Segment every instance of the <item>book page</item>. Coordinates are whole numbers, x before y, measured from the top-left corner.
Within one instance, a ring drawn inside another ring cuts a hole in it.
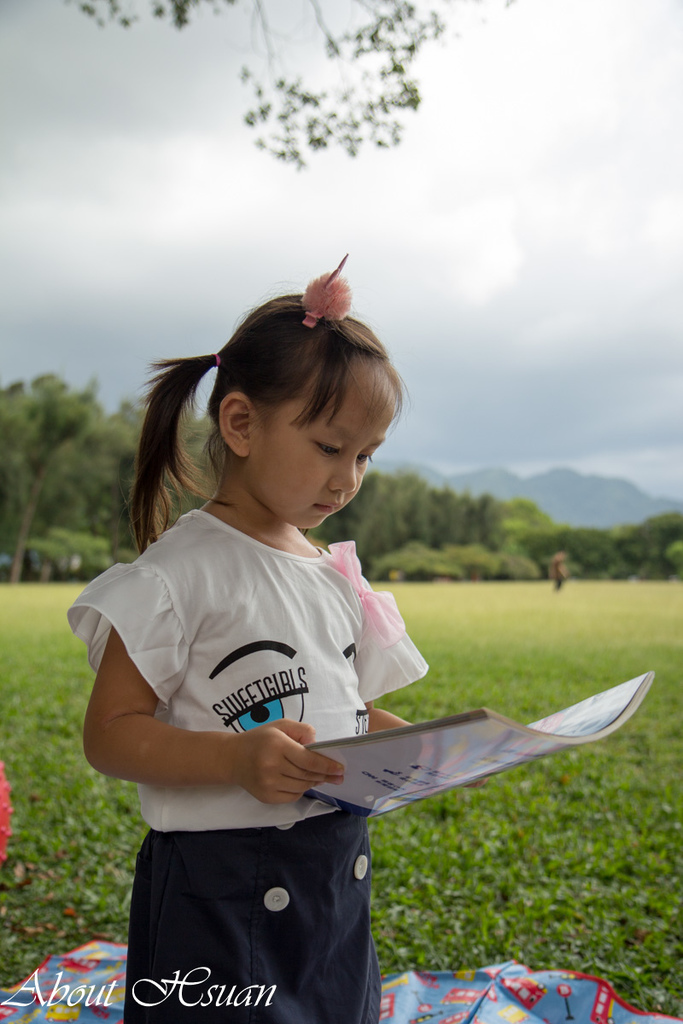
[[[306,794],[363,816],[375,816],[442,791],[464,785],[567,748],[603,737],[627,720],[640,704],[654,677],[650,672],[587,699],[526,727],[485,708],[433,721],[342,740],[315,743],[310,746],[345,764],[345,779],[342,785],[320,785]]]

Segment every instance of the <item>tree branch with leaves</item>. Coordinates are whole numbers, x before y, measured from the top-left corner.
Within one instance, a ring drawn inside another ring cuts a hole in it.
[[[350,156],[356,156],[365,142],[384,149],[400,144],[403,134],[403,114],[419,109],[421,99],[420,86],[415,74],[417,61],[424,49],[444,35],[456,0],[420,0],[414,3],[398,0],[336,0],[326,8],[321,0],[304,0],[309,12],[308,24],[302,24],[287,36],[275,32],[270,15],[277,7],[269,7],[267,0],[147,0],[147,12],[179,29],[185,29],[201,7],[218,13],[228,8],[250,9],[263,48],[265,69],[259,72],[248,66],[242,67],[239,78],[252,89],[253,101],[244,117],[246,124],[259,132],[256,145],[279,159],[300,168],[305,166],[304,154],[338,146]],[[288,51],[312,26],[322,42],[324,54],[335,67],[335,85],[315,86],[308,76],[292,74],[286,69]],[[145,0],[67,0],[103,26],[111,22],[130,29],[140,17],[139,9]],[[341,8],[346,8],[345,30],[331,27],[330,18],[339,24]]]

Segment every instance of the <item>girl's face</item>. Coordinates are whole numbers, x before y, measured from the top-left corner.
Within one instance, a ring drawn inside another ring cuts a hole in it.
[[[254,515],[301,529],[315,528],[328,516],[348,504],[359,490],[371,457],[383,442],[394,413],[393,395],[378,403],[374,393],[378,371],[365,369],[359,372],[355,382],[350,383],[343,405],[331,420],[324,414],[303,427],[295,423],[306,403],[301,398],[288,401],[252,421],[244,457],[240,460],[239,471],[244,497],[249,499]]]

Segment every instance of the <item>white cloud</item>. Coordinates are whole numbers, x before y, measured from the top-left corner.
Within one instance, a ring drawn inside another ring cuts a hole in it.
[[[672,259],[683,258],[683,191],[659,196],[651,203],[644,230],[644,240],[656,249],[665,259]]]
[[[517,214],[515,200],[502,194],[487,196],[460,206],[453,206],[442,213],[415,222],[411,230],[411,251],[416,254],[422,286],[446,297],[454,294],[468,304],[483,305],[498,292],[514,285],[523,262],[524,256],[516,231]]]

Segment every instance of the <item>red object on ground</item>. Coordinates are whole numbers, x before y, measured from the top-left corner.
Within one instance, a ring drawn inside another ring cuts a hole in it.
[[[7,857],[6,849],[8,837],[11,836],[10,818],[13,811],[10,801],[10,795],[11,788],[6,778],[4,771],[4,763],[0,761],[0,867]]]

